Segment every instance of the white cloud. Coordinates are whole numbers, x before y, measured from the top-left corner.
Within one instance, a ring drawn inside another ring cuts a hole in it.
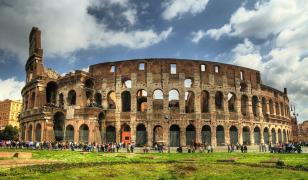
[[[207,35],[212,38],[216,40],[218,40],[222,35],[227,34],[231,32],[231,26],[228,24],[227,24],[222,27],[218,29],[211,29],[206,31],[206,35]]]
[[[157,33],[152,29],[147,29],[143,30],[139,29],[132,30],[120,29],[116,31],[108,29],[108,26],[102,22],[97,21],[94,17],[87,12],[89,7],[104,5],[105,4],[100,2],[107,2],[126,8],[126,11],[123,11],[125,17],[130,24],[136,23],[136,13],[129,0],[114,0],[103,1],[93,0],[89,1],[79,0],[64,0],[60,3],[52,1],[41,1],[35,0],[23,1],[14,0],[10,1],[6,1],[0,5],[0,22],[1,26],[0,31],[0,48],[17,55],[22,63],[26,62],[28,50],[28,36],[32,26],[38,26],[42,31],[42,44],[45,56],[63,55],[67,55],[79,49],[86,49],[90,47],[98,47],[123,46],[132,49],[141,48],[145,48],[164,40],[171,34],[172,27]]]
[[[21,100],[21,90],[24,86],[24,82],[16,80],[16,78],[14,77],[11,78],[2,80],[1,78],[0,81],[0,100],[10,99],[15,100]]]
[[[200,30],[196,32],[192,32],[191,36],[192,34],[192,42],[196,43],[197,45],[201,39],[205,36],[205,32],[201,30]]]
[[[207,5],[209,0],[168,0],[167,2],[163,3],[163,6],[164,10],[162,14],[163,19],[168,20],[172,20],[173,18],[180,17],[185,14],[189,14],[187,13],[194,15],[203,11],[204,9],[205,11],[206,5]]]

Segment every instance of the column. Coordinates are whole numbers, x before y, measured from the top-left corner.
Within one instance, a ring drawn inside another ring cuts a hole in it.
[[[240,125],[238,128],[238,140],[239,144],[241,144],[242,146],[243,142],[243,137],[242,133],[243,129]]]
[[[254,130],[252,129],[250,129],[250,145],[254,145]]]
[[[260,143],[263,144],[264,144],[264,128],[261,128],[260,126]]]
[[[150,147],[154,146],[153,145],[153,128],[149,123],[146,129],[147,131],[147,145]]]
[[[199,124],[202,124],[200,122],[196,123],[198,124],[196,127],[196,133],[195,131],[196,135],[196,142],[198,143],[202,143],[201,130],[202,126],[201,128]]]
[[[213,146],[217,146],[216,133],[216,126],[211,126],[211,142]]]
[[[186,146],[186,128],[184,127],[180,127],[180,145],[182,146]]]
[[[224,128],[225,134],[225,142],[226,146],[228,144],[230,144],[230,136],[229,127],[225,126]]]

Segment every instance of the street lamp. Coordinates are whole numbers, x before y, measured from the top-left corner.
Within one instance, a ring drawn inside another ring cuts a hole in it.
[[[166,114],[164,118],[168,124],[169,133],[169,135],[170,136],[170,129],[169,125],[170,127],[170,122],[171,118],[167,115]],[[170,153],[170,143],[169,141],[168,148],[168,153]],[[169,139],[171,138],[169,137]]]

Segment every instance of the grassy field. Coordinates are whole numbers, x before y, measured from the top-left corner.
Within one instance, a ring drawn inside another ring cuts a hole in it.
[[[50,161],[48,160],[57,161],[56,163],[41,165],[36,165],[12,168],[0,168],[0,179],[112,179],[110,178],[119,179],[308,179],[308,154],[281,154],[259,153],[249,153],[245,154],[237,153],[218,153],[208,154],[204,153],[182,154],[162,154],[152,153],[148,154],[106,153],[85,153],[66,151],[39,151],[33,150],[33,159]],[[1,149],[0,151],[9,151]]]

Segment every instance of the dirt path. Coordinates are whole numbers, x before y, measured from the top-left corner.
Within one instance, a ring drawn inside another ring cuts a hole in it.
[[[35,165],[42,164],[49,164],[61,162],[62,161],[45,160],[27,159],[29,160],[17,159],[11,159],[7,160],[0,160],[0,168],[7,168],[23,166]]]

